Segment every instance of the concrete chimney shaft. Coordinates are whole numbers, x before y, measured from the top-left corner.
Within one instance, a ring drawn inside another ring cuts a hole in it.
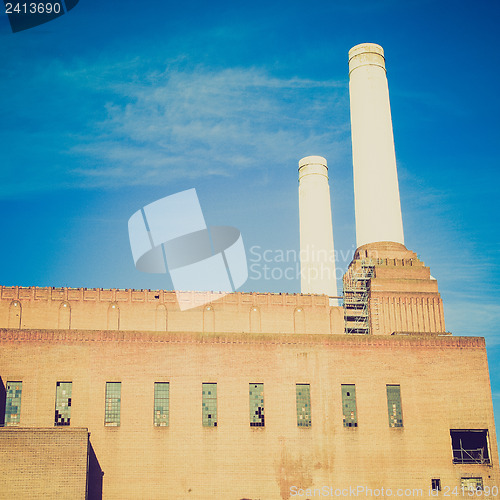
[[[354,46],[349,52],[349,75],[352,145],[354,176],[355,206],[357,247],[370,243],[388,241],[404,244],[404,240],[391,115],[388,86],[386,75],[384,52],[380,45],[369,43]]]
[[[325,158],[318,156],[308,156],[299,161],[299,202],[300,224],[300,252],[301,274],[301,293],[308,294],[325,294],[331,297],[337,296],[332,220],[327,162]],[[337,305],[337,299],[330,299],[330,305]]]

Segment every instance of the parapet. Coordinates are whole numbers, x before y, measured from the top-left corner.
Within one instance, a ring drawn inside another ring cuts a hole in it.
[[[236,293],[224,295],[207,292],[183,292],[180,300],[188,300],[198,306],[181,312],[175,291],[156,290],[32,287],[2,287],[0,289],[0,328],[33,329],[60,329],[140,331],[247,333],[325,333],[344,334],[342,307],[329,306],[329,296],[321,295],[256,293]]]

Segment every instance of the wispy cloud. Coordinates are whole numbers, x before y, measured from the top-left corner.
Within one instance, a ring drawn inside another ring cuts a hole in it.
[[[239,68],[216,71],[200,68],[187,72],[170,69],[162,73],[152,73],[143,77],[142,81],[118,84],[109,82],[115,94],[106,104],[106,118],[95,126],[90,134],[72,147],[70,153],[79,157],[86,156],[91,162],[72,170],[85,184],[96,185],[117,184],[152,184],[178,177],[201,177],[213,175],[230,175],[250,167],[257,170],[269,167],[269,163],[284,164],[296,161],[304,151],[332,149],[348,139],[348,125],[345,121],[346,93],[340,83],[297,79],[278,79],[261,70],[250,68]],[[341,118],[333,119],[339,109],[343,109]]]
[[[249,170],[262,171],[272,165],[274,170],[297,163],[297,159],[307,154],[329,154],[329,162],[349,154],[349,120],[346,82],[324,81],[296,78],[279,78],[262,68],[246,67],[215,69],[204,66],[186,68],[182,56],[170,62],[149,61],[137,58],[110,64],[103,58],[90,64],[82,60],[70,63],[52,62],[48,68],[38,64],[28,72],[21,66],[14,70],[25,88],[17,90],[18,101],[11,101],[9,106],[10,126],[0,131],[3,141],[10,146],[5,157],[0,195],[61,188],[115,187],[135,185],[160,185],[179,179],[234,175]],[[8,94],[13,92],[6,80],[0,86]],[[19,183],[18,174],[20,167],[24,172],[23,181]]]

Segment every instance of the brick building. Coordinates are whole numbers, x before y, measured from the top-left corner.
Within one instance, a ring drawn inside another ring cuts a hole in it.
[[[372,238],[373,226],[356,205],[356,218],[366,222],[357,228],[359,246],[344,278],[343,306],[336,305],[335,297],[319,293],[287,294],[237,293],[222,296],[200,292],[186,292],[181,299],[198,305],[184,311],[171,291],[68,288],[0,287],[0,447],[0,498],[53,498],[57,498],[154,499],[273,499],[336,497],[392,497],[479,496],[495,499],[500,493],[500,473],[485,341],[479,337],[453,337],[445,328],[442,301],[430,269],[404,246],[397,216],[392,238]],[[382,54],[380,46],[354,47],[352,73],[367,65],[380,72]],[[326,163],[310,170],[325,177]],[[389,234],[381,224],[378,234]]]
[[[416,332],[413,322],[393,333],[347,335],[336,321],[343,308],[328,305],[327,296],[272,294],[234,294],[180,314],[170,292],[159,291],[15,288],[2,287],[0,304],[1,378],[4,389],[5,426],[0,432],[5,467],[0,475],[0,497],[9,498],[16,472],[26,481],[26,470],[14,467],[26,450],[14,433],[41,432],[44,436],[38,457],[51,484],[58,465],[47,461],[54,429],[60,437],[76,429],[87,429],[103,478],[103,498],[235,498],[288,499],[309,488],[337,488],[388,489],[421,490],[426,498],[433,484],[452,489],[479,480],[485,490],[499,485],[498,459],[485,344],[482,338],[451,336],[435,329],[442,324],[425,318],[423,292],[389,292],[386,300],[394,308],[405,302],[423,329]],[[382,275],[404,267],[394,259],[372,266],[374,283],[379,269]],[[57,446],[57,453],[78,466],[74,449]],[[80,481],[82,498],[86,498],[84,482]],[[179,321],[183,314],[187,318],[184,329]],[[410,312],[393,314],[396,319]],[[69,494],[61,498],[78,498]]]

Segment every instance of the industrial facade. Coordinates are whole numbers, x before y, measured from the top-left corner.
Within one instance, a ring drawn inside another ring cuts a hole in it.
[[[482,337],[453,337],[445,328],[442,299],[428,267],[404,246],[383,51],[379,45],[365,44],[352,48],[350,64],[353,148],[361,148],[354,158],[358,248],[344,278],[343,305],[337,305],[336,287],[327,278],[317,279],[333,250],[327,164],[323,157],[306,157],[299,164],[300,187],[301,247],[327,248],[327,259],[309,267],[300,294],[186,292],[180,297],[172,291],[68,288],[0,287],[0,454],[4,465],[0,474],[0,498],[49,498],[56,489],[58,498],[153,499],[274,499],[336,497],[498,497],[500,482],[497,445],[485,342]],[[368,203],[362,203],[367,187],[363,179],[372,176],[375,167],[384,184],[379,190],[373,183]],[[374,139],[364,127],[378,117],[383,121]],[[375,151],[381,165],[370,166],[365,150]],[[177,301],[184,300],[197,307],[182,308]]]

